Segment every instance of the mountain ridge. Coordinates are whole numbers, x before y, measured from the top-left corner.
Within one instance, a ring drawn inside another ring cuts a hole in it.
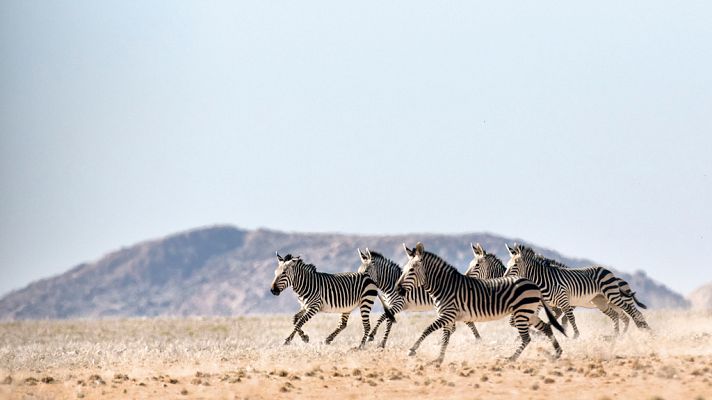
[[[519,242],[529,244],[524,240],[507,238],[493,233],[365,235],[359,234],[285,232],[266,228],[249,230],[227,225],[214,225],[180,232],[160,238],[147,240],[112,251],[96,260],[79,264],[63,273],[36,281],[23,288],[12,291],[0,298],[0,319],[84,318],[148,316],[232,315],[297,311],[298,303],[292,295],[274,297],[268,292],[276,262],[274,251],[299,254],[325,272],[354,271],[359,264],[355,249],[368,247],[381,253],[402,265],[405,260],[401,244],[422,241],[427,249],[438,253],[463,272],[471,258],[469,242],[480,242],[487,250],[496,254],[506,262],[507,258],[503,243]],[[688,300],[639,271],[630,274],[616,271],[617,275],[626,279],[644,302],[652,307],[689,307]],[[575,267],[594,264],[587,259],[562,256],[554,250],[533,246],[537,251]]]

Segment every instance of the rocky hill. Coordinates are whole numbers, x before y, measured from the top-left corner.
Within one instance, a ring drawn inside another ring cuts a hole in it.
[[[289,233],[270,230],[242,230],[228,225],[198,229],[140,243],[111,253],[96,261],[79,265],[60,275],[35,282],[0,299],[0,319],[18,319],[176,315],[234,315],[252,313],[291,312],[297,310],[297,301],[290,291],[278,297],[271,296],[269,289],[276,264],[274,252],[302,254],[305,260],[316,265],[319,270],[330,272],[354,270],[359,266],[356,247],[368,247],[403,263],[405,259],[401,244],[423,241],[428,249],[439,254],[463,271],[471,258],[469,242],[480,242],[488,251],[495,252],[506,261],[504,243],[513,243],[515,239],[480,233],[453,235],[416,234],[381,236],[369,236],[333,234]],[[640,298],[651,307],[685,307],[689,304],[683,297],[651,279],[643,271],[632,274],[621,274],[638,293]],[[566,258],[551,250],[537,248],[541,253],[560,259],[571,266],[580,266],[593,263],[587,260]]]

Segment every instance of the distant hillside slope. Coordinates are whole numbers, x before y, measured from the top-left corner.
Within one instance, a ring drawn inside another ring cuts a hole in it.
[[[711,282],[696,289],[687,296],[692,308],[700,310],[712,310],[712,282]]]
[[[169,236],[162,239],[147,241],[113,252],[94,262],[81,264],[60,275],[35,282],[0,299],[0,319],[17,319],[129,316],[188,315],[231,315],[251,313],[291,312],[297,310],[297,302],[290,290],[276,298],[268,291],[276,264],[275,252],[300,254],[320,270],[330,272],[354,270],[359,266],[356,247],[369,247],[403,264],[405,257],[400,244],[423,241],[428,249],[439,254],[463,271],[471,259],[470,242],[480,242],[488,251],[497,253],[506,262],[504,243],[513,243],[514,239],[480,233],[456,235],[417,234],[382,236],[366,236],[334,234],[289,233],[262,229],[250,231],[227,226],[198,229]],[[651,307],[686,307],[688,303],[683,297],[651,279],[641,272],[633,274],[619,274],[631,283],[641,299]],[[553,250],[537,249],[547,255],[560,259],[571,266],[592,264],[588,260],[563,258]]]

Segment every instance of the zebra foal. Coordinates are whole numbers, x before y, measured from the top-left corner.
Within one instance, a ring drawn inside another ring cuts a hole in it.
[[[302,308],[295,314],[293,319],[294,329],[284,342],[285,345],[289,344],[297,333],[305,343],[310,339],[302,330],[302,326],[318,312],[341,313],[340,325],[326,338],[325,343],[330,344],[338,334],[346,328],[350,313],[358,306],[360,311],[364,332],[359,348],[363,348],[367,339],[370,329],[370,311],[378,294],[378,287],[368,275],[359,273],[341,273],[333,274],[317,272],[314,265],[305,263],[300,257],[293,257],[290,253],[283,257],[277,254],[278,262],[271,288],[271,293],[277,296],[290,285],[297,295]],[[388,307],[384,305],[385,316],[395,323],[395,318]]]
[[[527,279],[516,277],[483,280],[462,275],[458,270],[433,253],[426,252],[422,243],[418,243],[414,250],[404,247],[409,260],[396,284],[399,294],[403,296],[419,287],[424,287],[427,293],[433,298],[437,315],[436,320],[428,326],[411,348],[408,355],[415,355],[416,351],[424,339],[433,332],[442,328],[443,332],[439,357],[434,362],[441,365],[451,334],[455,331],[455,321],[491,321],[510,316],[510,324],[517,329],[521,339],[521,344],[509,359],[515,361],[530,342],[529,328],[533,327],[543,332],[551,341],[554,348],[554,357],[558,358],[561,354],[562,350],[552,332],[551,325],[563,333],[563,329],[555,319],[552,312],[543,299],[541,291],[536,284]],[[538,317],[538,312],[542,305],[550,322],[548,325]]]

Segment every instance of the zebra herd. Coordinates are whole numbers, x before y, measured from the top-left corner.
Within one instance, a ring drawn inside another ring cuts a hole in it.
[[[442,329],[441,349],[435,364],[442,363],[449,339],[459,321],[464,322],[476,338],[481,338],[474,323],[509,318],[509,324],[518,331],[521,342],[509,360],[516,360],[530,342],[530,328],[540,331],[550,340],[554,350],[552,358],[558,358],[563,352],[553,333],[552,327],[566,336],[565,326],[570,323],[576,339],[579,335],[573,312],[574,307],[597,308],[613,321],[615,334],[619,334],[619,321],[623,320],[625,332],[631,318],[639,329],[650,329],[638,307],[647,308],[636,297],[627,282],[600,266],[574,269],[536,253],[529,247],[522,245],[506,246],[511,258],[506,266],[493,253],[488,253],[479,244],[471,245],[474,257],[464,274],[432,252],[427,252],[420,242],[412,249],[403,244],[408,261],[404,267],[376,252],[357,250],[361,263],[357,272],[331,274],[317,271],[315,266],[289,254],[283,257],[277,253],[278,262],[271,288],[272,294],[278,295],[291,285],[302,306],[293,319],[294,328],[283,344],[289,344],[297,333],[305,343],[310,339],[302,330],[303,325],[318,312],[341,313],[340,325],[324,340],[327,345],[346,327],[350,314],[357,306],[360,310],[364,333],[358,348],[363,348],[368,340],[373,340],[381,323],[386,322],[385,332],[378,347],[385,347],[397,313],[404,311],[436,311],[437,317],[425,330],[410,349],[409,355],[414,355],[424,339],[433,332]],[[371,331],[370,312],[377,297],[383,305],[384,311]],[[539,312],[542,308],[549,323],[540,319]],[[561,324],[556,320],[563,315]]]

